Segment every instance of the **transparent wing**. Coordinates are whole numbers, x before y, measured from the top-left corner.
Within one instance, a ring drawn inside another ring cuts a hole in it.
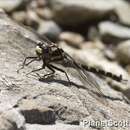
[[[65,53],[67,61],[69,62],[67,63],[71,65],[70,66],[75,68],[77,71],[81,80],[81,81],[85,86],[85,88],[89,91],[87,92],[93,96],[102,103],[106,105],[107,103],[107,102],[103,93],[101,92],[100,87],[100,86],[96,80],[95,76],[93,76],[89,73],[91,72],[88,72],[78,64],[75,62],[73,58],[66,53]]]

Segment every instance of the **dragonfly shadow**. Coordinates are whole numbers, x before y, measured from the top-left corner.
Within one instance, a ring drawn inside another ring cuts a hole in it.
[[[83,89],[87,91],[88,93],[89,94],[96,98],[98,97],[99,98],[104,98],[102,99],[107,98],[104,94],[100,95],[100,94],[94,91],[89,89],[90,88],[84,85],[81,85],[71,81],[69,82],[65,80],[59,79],[55,79],[54,77],[56,76],[52,75],[45,78],[46,77],[40,77],[37,79],[41,82],[47,83],[51,83],[55,82],[61,84],[65,86],[72,87],[70,86],[74,86],[79,89]]]
[[[39,81],[42,82],[49,83],[56,82],[62,84],[66,86],[70,86],[71,88],[70,84],[73,86],[77,87],[79,89],[80,88],[81,90],[81,88],[86,90],[88,93],[89,94],[93,96],[93,97],[99,101],[102,101],[100,102],[106,105],[107,103],[108,102],[104,99],[108,98],[104,95],[100,95],[97,93],[90,90],[86,87],[82,85],[77,84],[73,82],[71,82],[69,83],[68,81],[56,79],[50,78],[40,78]]]
[[[39,78],[39,81],[42,82],[49,83],[56,82],[66,86],[70,86],[70,85],[74,86],[78,88],[82,88],[84,89],[86,88],[82,85],[77,84],[71,81],[70,82],[70,83],[67,81],[59,79],[61,80],[57,79],[55,79],[51,77],[52,78],[48,77],[50,78]]]

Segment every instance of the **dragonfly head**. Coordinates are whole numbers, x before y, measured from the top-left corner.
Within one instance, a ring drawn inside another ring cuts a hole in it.
[[[38,56],[45,55],[49,53],[51,49],[47,46],[43,44],[43,43],[39,41],[37,44],[36,49],[35,48],[36,53]]]
[[[38,41],[35,51],[36,51],[36,54],[41,55],[42,55],[42,42]]]

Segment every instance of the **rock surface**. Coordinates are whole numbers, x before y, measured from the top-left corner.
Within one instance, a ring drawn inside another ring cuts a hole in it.
[[[26,120],[27,123],[36,124],[54,124],[56,119],[55,116],[55,112],[53,111],[54,110],[43,106],[41,105],[43,104],[38,104],[37,101],[33,100],[22,100],[21,104],[19,104],[20,111],[24,116]]]
[[[130,10],[130,3],[125,1],[120,1],[118,5],[115,7],[115,11],[119,18],[119,21],[124,24],[129,26],[130,24],[130,12],[129,14]]]
[[[79,126],[74,125],[70,125],[62,124],[58,123],[58,124],[50,126],[48,125],[42,126],[44,125],[34,125],[26,124],[26,130],[44,130],[42,129],[49,130],[86,130],[86,128],[83,128]],[[87,130],[89,130],[88,128]]]
[[[57,40],[59,36],[61,32],[61,30],[60,28],[55,22],[51,21],[46,21],[48,22],[45,21],[41,21],[38,29],[38,33],[42,36],[44,35],[48,37],[53,40],[54,39],[55,40],[56,38]]]
[[[36,43],[39,39],[37,35],[33,32],[17,24],[7,17],[4,12],[0,12],[0,108],[2,112],[6,112],[7,109],[12,109],[17,106],[17,110],[20,108],[19,103],[26,99],[35,100],[36,103],[49,108],[55,112],[56,116],[56,121],[70,124],[74,124],[79,125],[81,119],[94,120],[101,120],[99,121],[108,120],[114,120],[118,121],[122,120],[130,121],[130,117],[129,110],[130,112],[130,107],[126,99],[125,101],[124,95],[120,92],[114,90],[101,78],[86,72],[88,80],[91,79],[88,77],[94,77],[89,83],[84,81],[77,73],[76,69],[62,66],[60,65],[56,65],[62,68],[69,71],[68,74],[72,85],[70,87],[68,82],[64,73],[57,70],[55,76],[42,81],[39,81],[35,74],[31,74],[27,76],[25,75],[34,68],[38,68],[42,65],[41,61],[33,63],[26,67],[18,73],[16,72],[19,68],[23,61],[26,56],[35,56],[35,49]],[[92,86],[98,81],[100,89],[105,96],[100,96],[95,86]],[[85,57],[89,51],[84,50],[82,54],[79,55],[83,57],[82,63],[86,61]],[[39,74],[43,75],[49,72],[45,69]],[[68,53],[71,54],[70,49],[63,47],[64,50],[68,49]],[[26,128],[30,130],[32,126],[26,125]],[[10,130],[11,128],[14,130],[12,125],[9,121]],[[127,73],[121,69],[121,71],[127,75]],[[17,121],[12,119],[13,123],[14,121],[17,125]],[[45,126],[47,129],[52,126]],[[33,111],[30,111],[30,114],[33,114]],[[118,128],[112,128],[113,130]],[[91,128],[94,129],[99,129],[97,128]],[[129,129],[128,127],[125,129]]]
[[[99,32],[103,41],[107,43],[118,43],[122,41],[130,39],[130,29],[129,27],[125,27],[111,22],[105,21],[107,22],[104,22],[100,23],[98,27],[99,27]]]
[[[25,120],[23,116],[15,109],[13,109],[11,110],[5,111],[1,113],[0,118],[0,130],[25,130]]]
[[[59,39],[62,41],[64,41],[70,45],[76,48],[80,48],[81,45],[84,41],[84,39],[80,34],[76,33],[68,32],[64,32],[60,34]]]
[[[74,25],[86,22],[91,20],[100,19],[113,11],[113,8],[114,10],[111,0],[110,2],[103,0],[98,1],[96,0],[82,0],[78,1],[72,0],[49,0],[49,3],[54,13],[54,19],[59,23],[65,25]]]
[[[0,117],[0,130],[17,130],[17,126],[16,125],[14,122],[11,122],[6,119]]]
[[[6,10],[7,11],[11,11],[15,9],[23,4],[23,2],[26,2],[23,0],[12,0],[14,1],[10,0],[1,0],[0,3],[0,8],[2,8]]]
[[[107,17],[107,19],[110,15],[111,19],[117,19],[116,16],[118,17],[120,22],[127,25],[130,25],[130,18],[129,20],[130,15],[129,12],[130,8],[130,4],[124,0],[108,0],[110,1],[102,0],[82,0],[78,1],[72,0],[48,0],[50,5],[50,9],[51,7],[54,13],[54,19],[59,23],[65,25],[72,25],[70,26],[76,25],[81,23],[85,23],[91,21],[99,20],[105,18],[103,17]]]
[[[125,41],[121,43],[117,46],[116,53],[117,60],[123,64],[130,64],[130,40],[126,41]]]
[[[51,9],[47,8],[42,9],[44,8],[40,9],[37,9],[36,11],[39,17],[40,17],[47,20],[51,20],[53,17],[53,11],[52,13]]]

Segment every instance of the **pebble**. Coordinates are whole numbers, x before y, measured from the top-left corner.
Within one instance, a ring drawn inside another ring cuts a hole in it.
[[[118,16],[120,22],[123,24],[130,26],[130,12],[129,14],[130,10],[130,3],[126,1],[120,1],[118,5],[115,7],[115,11]]]
[[[98,27],[99,28],[99,32],[102,40],[106,43],[118,43],[125,40],[130,39],[130,28],[122,26],[123,25],[118,25],[118,24],[111,22],[107,21],[105,22],[101,22]]]
[[[21,113],[17,110],[12,108],[13,109],[7,110],[9,111],[4,111],[0,116],[0,130],[16,130],[21,129],[19,130],[24,130],[25,120]]]
[[[62,41],[64,41],[70,45],[76,48],[80,48],[82,43],[84,42],[84,40],[83,36],[80,35],[80,34],[72,32],[64,32],[60,34],[59,39]]]
[[[43,19],[50,20],[53,18],[53,13],[50,9],[46,7],[47,8],[38,8],[36,11],[38,16]]]
[[[23,4],[24,0],[0,0],[0,8],[1,8],[7,11],[7,12],[11,12],[12,11],[18,7]]]
[[[8,120],[4,118],[1,118],[0,116],[0,130],[17,130],[17,127],[15,123]]]
[[[26,15],[27,15],[25,11],[18,11],[20,12],[16,12],[12,13],[12,18],[18,22],[23,23],[28,19],[26,19]]]
[[[118,61],[122,64],[130,64],[130,40],[126,40],[128,41],[121,42],[117,47],[116,52],[116,57]]]
[[[43,21],[43,19],[40,23],[38,30],[38,32],[41,36],[44,35],[46,36],[53,41],[57,40],[61,32],[61,28],[53,21]]]
[[[112,0],[107,1],[105,0],[99,0],[101,1],[93,0],[76,0],[78,1],[72,0],[49,0],[49,4],[51,9],[53,10],[54,14],[54,19],[59,23],[63,25],[75,25],[89,21],[97,19],[100,19],[108,14],[112,12],[113,8],[114,9]]]
[[[36,29],[37,27],[38,29],[40,19],[37,15],[35,11],[27,9],[29,10],[27,10],[26,19],[26,24],[29,26],[31,26]]]

